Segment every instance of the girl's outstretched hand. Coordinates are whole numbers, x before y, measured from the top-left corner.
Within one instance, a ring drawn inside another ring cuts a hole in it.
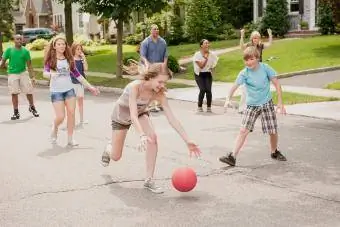
[[[196,157],[200,157],[201,152],[198,146],[198,145],[191,141],[187,142],[187,147],[188,145],[190,157],[192,157],[193,153]]]
[[[92,86],[92,87],[89,88],[89,90],[92,94],[96,96],[99,95],[100,92],[99,89],[96,88]]]

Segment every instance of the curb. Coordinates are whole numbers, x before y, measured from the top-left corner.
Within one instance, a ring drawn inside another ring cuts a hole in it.
[[[340,70],[340,66],[334,66],[330,67],[327,67],[312,69],[305,70],[293,72],[280,74],[277,77],[280,79],[292,77],[300,75],[312,74],[317,73],[326,72],[331,71]]]

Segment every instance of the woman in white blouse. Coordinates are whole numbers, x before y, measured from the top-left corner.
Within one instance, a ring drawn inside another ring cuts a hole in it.
[[[206,94],[207,106],[207,112],[211,112],[212,96],[212,70],[216,65],[218,61],[218,57],[214,53],[209,50],[209,41],[205,39],[200,41],[200,51],[196,52],[193,58],[194,72],[195,76],[195,80],[198,86],[200,91],[198,97],[198,112],[203,112],[203,106],[202,108],[204,97]]]

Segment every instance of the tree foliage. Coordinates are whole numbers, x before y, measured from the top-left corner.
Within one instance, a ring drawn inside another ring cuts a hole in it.
[[[253,0],[216,0],[216,4],[220,7],[221,13],[221,19],[224,24],[230,24],[234,26],[236,28],[241,28],[246,24],[251,22],[253,18]]]
[[[271,29],[274,36],[279,36],[281,37],[285,35],[288,31],[290,26],[288,14],[288,7],[287,0],[268,0],[264,16],[262,21],[262,25],[264,29],[270,28]]]
[[[188,39],[195,42],[200,40],[204,38],[212,40],[215,40],[218,34],[217,30],[220,25],[220,19],[221,13],[220,8],[216,5],[214,0],[190,0],[186,7],[186,17],[185,24],[186,35]]]
[[[122,77],[122,62],[123,58],[122,54],[123,40],[123,24],[129,22],[131,18],[131,13],[135,11],[141,11],[146,13],[150,13],[159,11],[167,5],[167,0],[78,0],[81,5],[81,11],[96,15],[100,17],[111,18],[115,22],[117,31],[117,62],[116,77]]]
[[[0,60],[3,52],[3,44],[2,46],[3,36],[6,35],[8,37],[10,37],[13,31],[13,25],[14,19],[12,14],[13,8],[13,0],[0,0],[0,11],[1,15],[0,20]]]

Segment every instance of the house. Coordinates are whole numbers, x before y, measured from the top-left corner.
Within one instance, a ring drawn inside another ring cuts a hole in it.
[[[51,6],[52,8],[51,0],[16,0],[14,3],[13,11],[15,30],[17,33],[22,31],[23,28],[47,27],[49,27],[52,22],[52,11]]]
[[[57,2],[53,0],[16,0],[14,3],[14,12],[13,10],[15,32],[19,33],[25,28],[49,28],[56,29],[61,32],[65,31],[65,26],[64,5]],[[100,26],[97,22],[97,17],[92,15],[87,14],[78,12],[79,10],[79,4],[72,4],[72,18],[73,30],[74,34],[83,34],[87,35],[100,33]]]
[[[298,31],[301,29],[300,24],[302,21],[307,22],[308,26],[308,30],[315,31],[317,30],[316,21],[318,0],[287,0],[288,8],[289,12],[290,26],[290,31]],[[253,0],[253,21],[256,22],[262,17],[265,11],[267,0]]]

